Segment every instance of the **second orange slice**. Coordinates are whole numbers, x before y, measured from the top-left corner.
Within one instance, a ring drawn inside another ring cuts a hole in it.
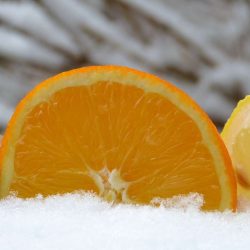
[[[191,192],[196,192],[202,194],[205,202],[203,208],[207,210],[236,209],[236,187],[234,175],[227,151],[214,126],[205,113],[184,93],[169,83],[154,76],[124,67],[112,66],[100,66],[79,69],[60,74],[42,83],[29,93],[18,106],[10,122],[3,139],[0,158],[1,174],[1,197],[5,196],[11,191],[15,191],[21,197],[30,197],[40,194],[47,195],[82,190],[95,192],[107,200],[129,203],[147,204],[154,198],[168,198],[181,194],[185,195]]]

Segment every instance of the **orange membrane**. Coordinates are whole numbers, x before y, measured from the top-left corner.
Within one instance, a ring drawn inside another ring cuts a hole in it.
[[[51,194],[71,192],[77,190],[83,190],[95,192],[107,200],[138,203],[142,204],[149,203],[154,197],[167,198],[177,195],[195,192],[204,195],[204,209],[218,209],[221,199],[219,182],[215,171],[213,158],[203,143],[199,129],[192,119],[165,98],[155,93],[149,93],[137,87],[111,82],[99,82],[89,86],[82,86],[70,87],[60,90],[47,101],[39,104],[29,113],[22,129],[21,136],[17,142],[15,156],[15,174],[11,186],[12,191],[18,190],[18,197],[30,197],[40,193],[46,196]]]

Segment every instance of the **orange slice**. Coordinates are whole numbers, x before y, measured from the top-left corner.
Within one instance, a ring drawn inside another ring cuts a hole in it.
[[[168,198],[181,194],[185,195],[194,192],[202,194],[205,201],[203,209],[210,210],[236,209],[236,185],[231,162],[226,149],[216,129],[205,113],[184,93],[169,83],[149,74],[143,73],[129,68],[116,66],[98,66],[79,69],[60,74],[40,84],[24,98],[17,108],[4,135],[0,159],[1,171],[1,185],[0,190],[2,198],[12,191],[16,191],[20,197],[31,197],[39,193],[47,195],[70,192],[76,190],[86,190],[95,192],[107,200],[129,203],[148,204],[154,198]]]
[[[236,171],[238,187],[238,191],[239,199],[245,199],[250,200],[250,96],[247,96],[245,99],[240,101],[227,122],[222,132],[222,136],[225,143],[231,156],[232,161]]]

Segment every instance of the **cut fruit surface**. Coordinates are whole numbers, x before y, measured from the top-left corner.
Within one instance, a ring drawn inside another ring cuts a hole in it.
[[[194,192],[202,194],[205,202],[202,209],[209,210],[220,210],[229,209],[236,210],[236,185],[231,162],[226,149],[216,129],[205,113],[184,93],[169,83],[149,74],[144,73],[129,68],[116,66],[98,66],[79,69],[60,74],[42,83],[29,93],[18,106],[10,122],[3,139],[0,158],[1,174],[1,197],[5,196],[11,191],[15,191],[19,197],[31,197],[37,194],[49,195],[79,190],[92,191],[110,201],[141,204],[148,204],[154,198],[168,198],[181,194],[185,195]]]
[[[240,101],[230,117],[227,122],[222,132],[222,137],[227,147],[230,154],[237,177],[238,189],[238,193],[239,199],[245,199],[250,200],[250,96],[247,96],[246,98]]]

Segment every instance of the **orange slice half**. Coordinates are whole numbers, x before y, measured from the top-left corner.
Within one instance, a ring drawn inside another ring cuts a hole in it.
[[[184,195],[194,192],[202,194],[205,202],[203,208],[207,210],[220,210],[229,209],[236,210],[236,185],[231,162],[226,149],[216,129],[205,113],[184,93],[169,83],[149,74],[143,73],[129,68],[116,66],[98,66],[79,69],[60,74],[40,84],[24,98],[18,106],[9,124],[3,139],[0,158],[1,174],[1,197],[8,195],[9,191],[15,191],[21,197],[30,197],[40,194],[47,195],[70,192],[76,190],[83,190],[95,192],[107,200],[129,203],[148,204],[154,198],[168,198],[178,195]]]

